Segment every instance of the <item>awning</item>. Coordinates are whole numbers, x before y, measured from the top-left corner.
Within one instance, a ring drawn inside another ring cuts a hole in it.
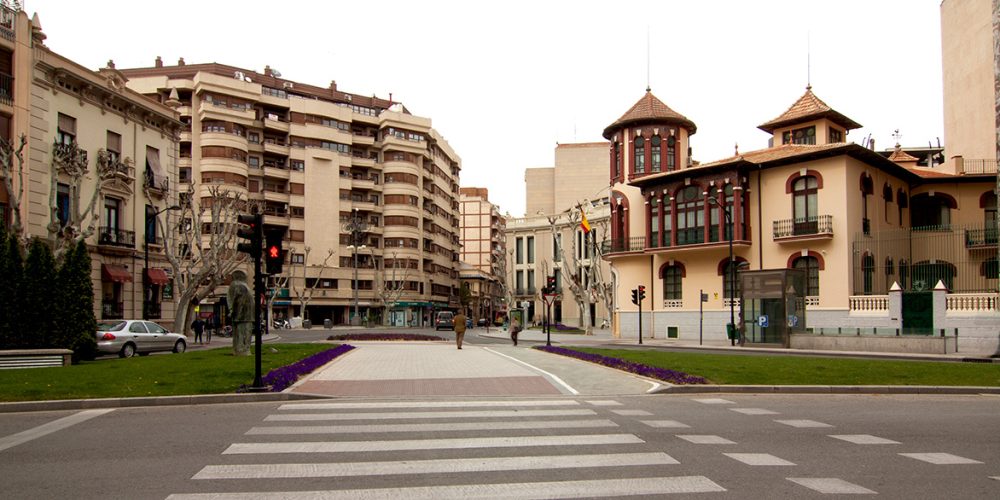
[[[146,276],[149,282],[156,285],[164,285],[168,283],[170,279],[164,270],[159,268],[148,268],[146,271]]]
[[[116,282],[123,283],[132,281],[132,277],[128,270],[123,265],[106,264],[102,264],[102,280],[106,282]]]

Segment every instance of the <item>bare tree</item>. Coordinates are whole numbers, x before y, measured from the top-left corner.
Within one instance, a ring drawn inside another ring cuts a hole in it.
[[[392,271],[391,278],[385,268],[386,264],[385,259],[383,259],[380,272],[380,267],[375,261],[375,286],[377,287],[376,298],[383,303],[384,309],[382,324],[387,325],[389,317],[388,312],[395,308],[401,297],[407,289],[406,287],[412,266],[409,259],[401,261],[397,257],[397,252],[391,253]],[[399,269],[402,269],[402,275],[398,276]]]
[[[280,290],[286,288],[290,280],[290,276],[280,275],[271,276],[271,285],[268,289],[267,294],[267,308],[266,312],[265,323],[269,325],[273,325],[273,307],[276,300],[279,296]]]
[[[304,319],[308,319],[307,307],[320,283],[324,272],[328,267],[329,261],[335,253],[332,248],[328,249],[325,257],[319,266],[319,271],[311,287],[309,286],[307,272],[307,268],[312,247],[304,246],[304,256],[301,266],[292,265],[289,282],[292,290],[292,294],[299,298],[300,310]],[[299,281],[295,279],[295,271],[296,267],[300,267],[302,272],[301,283],[301,293],[299,286]]]
[[[195,305],[208,296],[218,287],[224,284],[232,272],[246,262],[246,257],[235,250],[236,244],[237,217],[241,212],[251,209],[250,204],[239,194],[214,186],[209,187],[209,196],[199,200],[195,196],[195,189],[193,184],[179,198],[180,211],[164,211],[167,220],[164,250],[173,271],[176,309],[173,331],[184,332],[194,312]]]
[[[556,253],[562,263],[563,277],[579,309],[579,326],[584,329],[587,335],[593,334],[593,326],[588,319],[590,306],[597,303],[599,298],[611,310],[610,303],[612,290],[611,284],[605,281],[600,269],[600,252],[594,243],[596,234],[593,228],[581,238],[585,248],[578,248],[575,232],[577,227],[581,225],[584,209],[582,204],[578,204],[576,208],[568,210],[562,214],[547,217],[555,242]],[[555,237],[561,228],[570,228],[574,237],[571,237],[571,253],[573,257],[572,263],[566,258],[561,239]],[[564,215],[567,222],[560,227],[559,222]]]
[[[22,235],[23,227],[21,215],[21,202],[24,185],[24,163],[23,150],[26,144],[26,136],[22,134],[17,148],[15,149],[14,144],[4,138],[0,138],[0,175],[10,202],[11,214],[11,232],[19,237]],[[16,159],[16,167],[14,164]]]

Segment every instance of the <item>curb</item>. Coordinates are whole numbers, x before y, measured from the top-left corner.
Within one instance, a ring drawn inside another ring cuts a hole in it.
[[[0,413],[71,410],[144,407],[239,403],[258,402],[265,402],[318,399],[322,396],[286,393],[281,393],[254,393],[170,396],[158,397],[115,398],[35,401],[0,403]]]
[[[967,394],[972,395],[993,394],[1000,395],[1000,387],[956,386],[889,386],[883,385],[861,386],[796,385],[771,386],[765,385],[670,385],[653,391],[649,394],[689,394],[712,393],[753,394],[883,394],[956,395]]]

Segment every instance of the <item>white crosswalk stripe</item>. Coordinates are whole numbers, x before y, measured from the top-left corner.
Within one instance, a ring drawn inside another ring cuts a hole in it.
[[[551,416],[589,416],[596,415],[595,410],[585,409],[575,409],[571,410],[524,410],[462,411],[403,412],[359,413],[317,413],[268,415],[265,421],[313,421],[370,420],[413,419],[476,418],[534,417]]]
[[[278,410],[302,410],[306,409],[327,410],[378,408],[384,409],[397,408],[461,408],[484,407],[528,407],[551,406],[578,406],[579,402],[572,400],[526,400],[524,401],[419,401],[397,402],[345,402],[323,403],[293,403],[280,405]]]
[[[496,421],[474,422],[406,424],[333,425],[329,426],[271,426],[250,428],[246,435],[276,435],[380,433],[471,431],[484,429],[497,430],[536,429],[568,429],[614,427],[619,426],[608,419],[549,421],[542,420],[520,421]]]
[[[606,435],[578,435],[466,438],[379,441],[315,442],[234,443],[222,453],[224,454],[316,453],[359,452],[487,448],[554,446],[607,445],[616,444],[638,444],[644,442],[632,434],[608,434]]]

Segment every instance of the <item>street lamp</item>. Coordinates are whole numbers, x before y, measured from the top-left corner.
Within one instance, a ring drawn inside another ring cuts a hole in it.
[[[729,258],[728,271],[730,275],[730,321],[726,329],[727,334],[730,338],[732,346],[735,346],[736,337],[735,332],[736,328],[735,323],[735,270],[733,250],[733,245],[734,231],[732,215],[729,206],[721,203],[715,198],[708,198],[709,204],[719,206],[723,211],[728,230],[728,244]]]
[[[143,290],[143,312],[142,316],[143,320],[148,320],[151,300],[149,286],[149,258],[150,226],[148,221],[144,233],[144,274],[143,281],[144,285]],[[155,211],[152,215],[152,222],[153,232],[156,233],[157,217],[162,213],[168,211],[177,211],[182,209],[178,204]]]
[[[359,307],[358,280],[358,259],[357,254],[359,250],[363,250],[365,246],[361,244],[364,234],[368,229],[368,224],[361,219],[358,208],[356,206],[353,210],[351,219],[345,222],[344,226],[344,230],[350,232],[351,236],[351,244],[347,248],[351,250],[353,255],[354,278],[353,293],[353,301],[354,315],[351,321],[352,326],[360,324]]]

